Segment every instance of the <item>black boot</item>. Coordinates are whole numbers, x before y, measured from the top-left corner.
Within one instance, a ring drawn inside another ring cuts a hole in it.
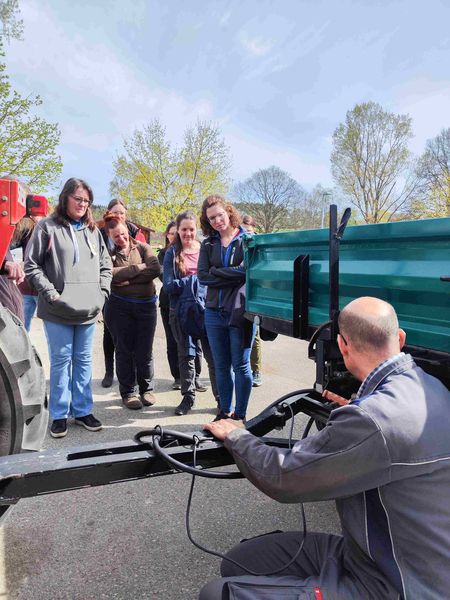
[[[194,403],[192,399],[190,398],[183,398],[183,399],[180,404],[179,404],[175,410],[175,415],[177,415],[182,416],[187,414],[192,407]]]

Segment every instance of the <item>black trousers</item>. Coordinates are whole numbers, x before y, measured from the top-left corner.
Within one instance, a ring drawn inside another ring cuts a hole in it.
[[[216,382],[215,372],[213,358],[207,337],[205,336],[196,341],[197,353],[195,357],[189,354],[187,343],[187,335],[181,330],[179,322],[174,310],[170,312],[170,323],[173,335],[177,343],[178,355],[178,361],[180,372],[181,393],[183,398],[187,400],[193,405],[195,397],[196,362],[198,354],[198,346],[200,342],[208,367],[210,380],[213,394],[218,405],[219,403],[219,395]]]
[[[105,365],[105,373],[109,373],[113,374],[114,370],[114,358],[115,348],[113,339],[111,334],[107,326],[105,318],[105,309],[103,309],[104,326],[103,335],[103,346]]]
[[[114,341],[116,352],[116,370],[121,397],[126,397],[134,394],[136,390],[136,383],[141,394],[154,389],[154,374],[153,343],[156,326],[157,313],[155,303],[134,303],[111,296],[108,300],[105,307],[105,319],[107,326],[111,333]]]

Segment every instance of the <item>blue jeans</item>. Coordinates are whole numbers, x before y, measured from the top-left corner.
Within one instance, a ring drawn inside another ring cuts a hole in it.
[[[230,314],[224,311],[206,308],[205,313],[205,325],[209,342],[213,356],[215,369],[217,386],[220,399],[220,409],[226,413],[232,412],[233,398],[233,391],[235,387],[235,407],[234,411],[238,417],[245,417],[252,388],[252,375],[250,363],[251,342],[249,347],[243,347],[243,331],[239,328],[228,326]]]
[[[36,311],[37,306],[38,296],[24,294],[23,297],[24,319],[25,330],[29,333],[31,325],[31,321]]]
[[[51,419],[63,419],[69,416],[82,417],[92,413],[93,399],[91,383],[92,373],[92,352],[95,323],[86,325],[67,325],[43,320],[48,343],[50,360],[50,394],[49,407]]]

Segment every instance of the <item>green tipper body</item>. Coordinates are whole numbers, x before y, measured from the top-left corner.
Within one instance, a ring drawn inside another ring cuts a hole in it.
[[[339,303],[340,309],[356,297],[373,296],[389,301],[397,311],[401,327],[406,331],[408,345],[450,353],[450,282],[440,281],[441,276],[450,277],[450,218],[436,219],[347,227],[340,245],[339,262]],[[329,229],[322,229],[257,235],[247,241],[246,256],[247,279],[246,308],[249,313],[291,322],[293,318],[293,288],[300,282],[294,282],[293,269],[294,260],[300,255],[309,255],[309,325],[318,326],[329,320]]]

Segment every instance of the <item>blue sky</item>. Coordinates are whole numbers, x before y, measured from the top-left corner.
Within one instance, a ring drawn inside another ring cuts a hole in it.
[[[216,122],[232,152],[234,182],[250,176],[255,170],[274,164],[286,170],[308,190],[318,183],[332,185],[329,159],[333,131],[356,103],[372,100],[397,113],[408,113],[413,119],[412,152],[421,153],[426,141],[450,125],[450,2],[434,0],[363,1],[239,0],[20,0],[25,29],[23,41],[13,41],[6,48],[6,60],[12,85],[23,94],[38,93],[44,101],[39,114],[50,121],[58,123],[62,132],[60,150],[65,167],[58,186],[71,176],[83,177],[92,185],[97,204],[108,202],[113,158],[121,150],[122,140],[157,116],[166,127],[170,141],[180,143],[184,129],[198,118]]]

